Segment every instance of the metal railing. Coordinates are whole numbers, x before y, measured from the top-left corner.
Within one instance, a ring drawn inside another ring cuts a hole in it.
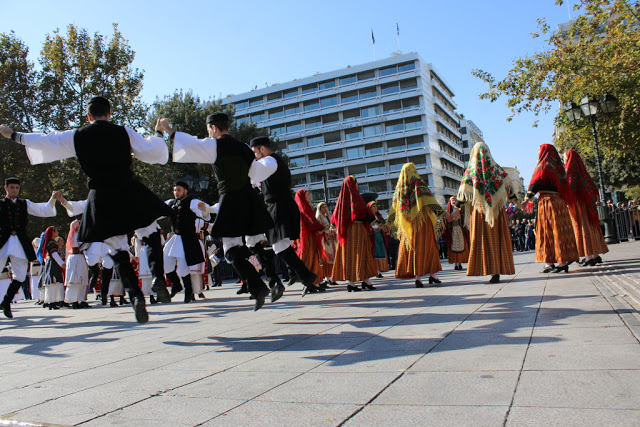
[[[627,207],[620,207],[610,208],[610,210],[618,240],[622,242],[632,240],[640,239],[640,206],[629,206]]]

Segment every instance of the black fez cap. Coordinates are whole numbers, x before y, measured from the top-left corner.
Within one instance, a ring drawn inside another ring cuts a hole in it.
[[[208,124],[226,120],[227,122],[229,119],[227,114],[221,112],[217,112],[207,116],[206,121],[207,125]]]
[[[250,147],[259,146],[264,146],[270,148],[271,144],[271,142],[269,138],[265,136],[258,136],[260,137],[253,138],[250,142]]]
[[[15,177],[9,177],[5,179],[5,186],[11,184],[16,184],[21,185],[21,183],[19,179]]]
[[[187,190],[189,190],[189,187],[186,182],[182,181],[177,181],[174,186],[180,186],[186,189]]]

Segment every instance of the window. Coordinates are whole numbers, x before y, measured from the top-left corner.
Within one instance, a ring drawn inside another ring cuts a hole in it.
[[[401,151],[405,149],[405,143],[404,139],[395,139],[397,140],[393,140],[387,141],[387,150],[388,152]]]
[[[360,146],[361,147],[354,147],[346,149],[347,160],[348,159],[362,158],[364,155],[364,147]]]
[[[316,117],[317,118],[310,118],[305,120],[305,129],[312,129],[321,126],[321,119]]]
[[[343,157],[342,150],[332,150],[334,151],[329,151],[325,153],[326,160],[327,162],[334,161],[338,161],[343,159]],[[331,179],[335,179],[333,178],[328,178]]]
[[[365,165],[352,165],[354,166],[349,166],[349,174],[355,177],[361,176],[365,176],[366,174],[366,169]],[[363,184],[360,184],[359,187],[360,192],[362,192],[367,191],[363,189]]]
[[[400,158],[398,159],[394,159],[389,161],[389,171],[393,172],[400,171],[405,163],[406,163],[406,158]]]
[[[312,202],[317,202],[324,201],[325,197],[324,194],[324,190],[311,190],[310,193]]]
[[[274,92],[276,93],[267,94],[267,101],[272,101],[280,99],[282,99],[282,92]]]
[[[427,164],[426,159],[424,155],[420,156],[417,156],[411,157],[407,160],[415,164],[417,168],[426,168]]]
[[[387,191],[387,185],[386,181],[376,181],[378,182],[373,182],[369,183],[369,191],[378,193],[382,193]],[[384,168],[383,171],[384,173]]]
[[[388,102],[383,104],[384,113],[389,113],[399,111],[403,110],[402,109],[402,105],[400,101],[391,101],[393,102]]]
[[[404,109],[419,108],[420,104],[419,98],[415,97],[416,98],[410,98],[402,100],[402,105]]]
[[[361,116],[364,117],[369,117],[376,116],[380,114],[380,110],[378,106],[376,106],[378,105],[370,107],[364,108],[361,109]]]
[[[302,174],[297,176],[292,177],[292,186],[302,186],[307,185],[307,181],[306,174]],[[291,166],[291,161],[290,164]]]
[[[357,74],[357,79],[358,81],[362,81],[372,79],[376,76],[375,75],[374,70],[372,70],[363,72]]]
[[[289,98],[294,97],[298,95],[298,88],[296,88],[292,89],[283,91],[283,98]]]
[[[416,89],[417,87],[417,83],[416,79],[406,79],[408,80],[404,80],[400,81],[400,90],[405,90]]]
[[[372,98],[377,96],[377,92],[375,87],[371,88],[363,89],[359,90],[359,99],[367,99]]]
[[[327,81],[319,83],[319,89],[321,90],[328,89],[332,88],[336,86],[336,84],[335,80],[329,80],[331,81]]]
[[[307,94],[315,92],[318,90],[317,84],[313,83],[315,84],[312,84],[306,85],[302,87],[302,95]]]
[[[379,135],[382,133],[382,129],[381,125],[374,125],[370,126],[367,126],[363,128],[364,137],[370,137],[374,136]]]
[[[334,114],[330,114],[322,116],[322,123],[325,125],[335,123],[339,121],[339,117],[338,113],[332,113]]]
[[[322,182],[324,177],[325,179],[326,177],[326,173],[323,171],[319,172],[315,172],[310,174],[310,181],[311,183]]]
[[[259,113],[251,115],[251,121],[253,121],[255,123],[266,120],[265,119],[265,114],[266,113],[263,112]]]
[[[288,150],[295,150],[299,149],[304,148],[304,141],[303,143],[302,139],[292,139],[294,140],[290,140],[287,142],[287,146]]]
[[[358,93],[355,91],[351,91],[353,92],[347,92],[342,94],[341,97],[341,102],[344,103],[352,102],[357,101],[358,97]]]
[[[356,76],[354,75],[350,75],[352,76],[347,76],[340,78],[340,85],[344,85],[354,83],[356,82]]]
[[[263,97],[255,97],[257,98],[250,99],[249,102],[249,106],[253,107],[254,106],[261,105],[265,102],[264,101]]]
[[[368,183],[360,183],[358,186],[358,188],[359,192],[364,193],[369,192],[369,187]]]
[[[361,138],[362,137],[362,133],[361,128],[352,128],[354,129],[345,130],[345,140],[349,140]]]
[[[413,62],[409,62],[411,63],[402,64],[398,66],[398,71],[401,72],[413,70],[415,69],[415,63]]]
[[[371,163],[367,165],[367,173],[370,174],[374,174],[383,173],[387,170],[386,169],[384,162],[374,162],[376,163]],[[385,185],[385,190],[386,188],[386,183]]]
[[[329,197],[331,199],[337,199],[339,196],[341,189],[341,187],[334,187],[328,189]],[[340,178],[343,179],[344,179],[344,177]]]
[[[414,129],[418,128],[422,126],[421,117],[417,117],[409,118],[405,119],[405,129],[407,130]]]
[[[304,111],[311,111],[319,109],[319,104],[317,100],[312,100],[314,101],[308,101],[304,103]]]
[[[379,70],[379,76],[382,77],[390,75],[397,73],[397,66],[394,65],[394,66],[383,68]]]
[[[344,171],[342,167],[337,169],[332,169],[327,171],[328,178],[329,180],[340,179],[344,179],[345,177]],[[333,189],[335,189],[339,192],[340,191],[340,187],[336,188]]]
[[[270,120],[271,119],[275,119],[280,118],[284,116],[284,112],[282,108],[277,108],[279,109],[273,109],[268,112]]]
[[[383,199],[385,200],[380,200],[376,201],[376,203],[378,207],[379,210],[388,210],[389,208],[389,199]]]
[[[302,125],[300,121],[295,122],[289,123],[286,125],[287,132],[294,132],[301,131],[302,129]]]
[[[331,96],[333,97],[321,98],[320,103],[322,108],[325,108],[337,105],[338,103],[338,97],[336,96]]]
[[[270,128],[270,133],[275,134],[273,135],[277,136],[281,135],[285,133],[286,129],[284,125],[280,126],[275,126]]]
[[[290,157],[289,161],[290,167],[294,168],[299,167],[305,166],[306,164],[306,160],[304,156],[299,156],[301,157]],[[306,177],[305,179],[305,184],[306,182]]]
[[[308,161],[309,166],[317,165],[322,164],[325,162],[324,153],[318,153],[314,154],[310,154],[309,157],[309,163]]]
[[[356,120],[361,117],[360,116],[360,110],[356,109],[352,109],[354,110],[348,110],[343,112],[343,121],[348,122],[346,121]]]
[[[404,129],[404,125],[402,120],[393,120],[395,121],[386,122],[385,124],[385,128],[387,133],[401,131]]]
[[[243,109],[248,107],[248,101],[242,101],[237,103],[236,102],[235,107],[237,109]]]
[[[367,156],[374,155],[383,154],[384,151],[383,146],[381,142],[373,144],[369,144],[365,146],[365,153]]]
[[[307,140],[307,147],[312,147],[316,146],[321,145],[324,143],[324,139],[323,135],[317,135],[319,136],[308,137]]]
[[[399,86],[397,82],[396,82],[384,85],[381,86],[381,91],[382,95],[387,95],[399,92]]]
[[[294,105],[285,106],[284,108],[284,112],[285,116],[288,116],[298,114],[300,113],[300,108],[298,104],[292,104]]]
[[[340,131],[334,131],[332,132],[328,132],[324,134],[325,145],[326,144],[328,144],[341,141],[341,136]]]
[[[424,146],[423,135],[418,135],[420,136],[416,136],[408,137],[406,140],[408,149],[412,149],[423,148]]]
[[[236,119],[236,122],[237,126],[243,125],[241,124],[250,122],[250,118],[247,116],[245,117],[244,117]]]

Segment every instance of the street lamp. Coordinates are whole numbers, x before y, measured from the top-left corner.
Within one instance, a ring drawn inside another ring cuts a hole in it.
[[[618,243],[617,239],[608,208],[605,205],[605,192],[597,134],[595,123],[598,117],[611,115],[616,109],[618,102],[616,98],[610,94],[605,94],[601,101],[597,101],[594,97],[585,96],[578,105],[573,102],[564,110],[566,116],[570,122],[577,126],[581,126],[580,119],[583,117],[588,118],[591,125],[592,135],[594,139],[599,187],[600,206],[598,208],[600,219],[604,220],[605,230],[605,240],[607,244]]]

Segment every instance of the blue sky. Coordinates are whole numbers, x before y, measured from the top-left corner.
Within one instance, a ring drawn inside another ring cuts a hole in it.
[[[470,73],[474,68],[482,68],[500,78],[510,69],[515,58],[544,49],[544,39],[532,39],[530,34],[536,30],[536,18],[545,18],[552,27],[569,19],[568,5],[557,7],[554,0],[451,0],[393,1],[329,0],[322,2],[288,1],[157,1],[153,3],[128,1],[92,2],[3,1],[3,17],[2,32],[13,30],[29,47],[32,61],[36,61],[46,34],[71,23],[106,36],[112,34],[111,24],[115,22],[136,53],[135,66],[145,71],[143,96],[146,103],[177,89],[192,90],[203,98],[216,97],[248,91],[255,86],[262,87],[373,60],[371,29],[375,35],[377,60],[397,50],[396,21],[400,29],[400,47],[403,52],[418,52],[426,61],[434,64],[455,92],[458,110],[479,126],[498,163],[505,166],[517,166],[527,184],[536,162],[538,145],[551,142],[553,130],[553,115],[541,116],[539,128],[531,128],[535,118],[530,115],[517,116],[512,122],[506,122],[509,112],[504,101],[492,104],[477,97],[487,87]]]

